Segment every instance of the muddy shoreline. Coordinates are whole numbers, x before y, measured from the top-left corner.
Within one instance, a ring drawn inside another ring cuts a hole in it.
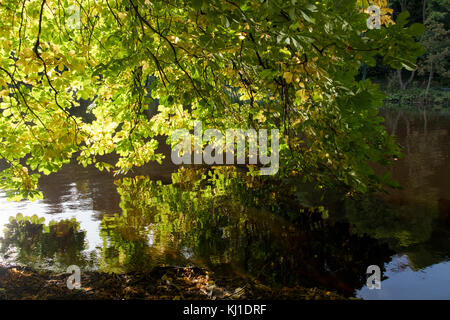
[[[112,274],[97,272],[83,272],[81,282],[81,289],[67,289],[67,280],[70,274],[34,270],[28,267],[16,266],[0,267],[0,300],[123,300],[134,299],[157,300],[196,300],[247,299],[256,300],[260,299],[275,300],[339,300],[348,299],[335,292],[317,288],[307,288],[299,286],[288,288],[272,288],[264,285],[255,280],[241,277],[225,278],[216,277],[213,273],[207,270],[195,267],[158,267],[149,272],[143,273]]]

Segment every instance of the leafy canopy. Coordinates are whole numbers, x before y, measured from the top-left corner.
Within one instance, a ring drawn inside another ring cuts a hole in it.
[[[142,0],[85,0],[73,2],[65,0],[3,0],[0,5],[0,109],[0,157],[9,164],[1,173],[0,187],[8,191],[9,196],[19,199],[24,196],[32,199],[41,195],[36,190],[39,173],[47,174],[57,171],[77,153],[77,160],[84,165],[95,164],[100,169],[113,169],[120,174],[151,161],[161,161],[162,155],[156,152],[158,135],[169,135],[177,128],[192,128],[194,119],[202,120],[205,128],[280,128],[281,174],[299,174],[324,186],[341,182],[354,190],[365,191],[386,182],[386,178],[376,177],[368,163],[387,163],[399,152],[393,140],[385,131],[377,114],[382,97],[376,85],[368,81],[359,82],[354,79],[361,64],[375,65],[375,55],[383,55],[385,63],[395,68],[414,68],[416,58],[423,51],[414,38],[424,30],[417,23],[407,27],[407,15],[402,13],[394,24],[385,16],[381,29],[367,30],[366,2],[351,0],[325,0],[318,2],[307,0],[174,0],[164,1]],[[75,115],[81,98],[92,102],[88,109],[95,117],[94,122]],[[149,119],[146,111],[150,102],[159,101],[158,113]],[[99,156],[115,153],[120,157],[115,164],[99,161]]]

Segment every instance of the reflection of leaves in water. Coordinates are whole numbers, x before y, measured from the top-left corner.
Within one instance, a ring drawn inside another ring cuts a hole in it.
[[[356,231],[360,233],[365,233],[377,239],[383,239],[387,240],[394,239],[399,247],[403,248],[426,241],[430,238],[433,230],[433,221],[437,216],[437,208],[430,207],[429,205],[416,201],[414,205],[410,205],[399,208],[395,208],[382,202],[379,199],[364,196],[351,200],[346,200],[345,207],[346,216],[352,224],[356,225]]]
[[[446,238],[439,238],[431,244],[429,243],[431,242],[420,244],[409,249],[407,253],[410,263],[410,267],[414,270],[419,270],[433,265],[441,262],[450,260],[450,241]]]
[[[298,184],[237,174],[235,169],[223,167],[209,172],[200,170],[184,169],[173,175],[173,183],[166,185],[153,181],[146,177],[125,178],[117,182],[118,190],[121,197],[121,214],[105,217],[101,224],[101,232],[104,242],[102,261],[102,270],[118,272],[146,268],[160,263],[183,264],[183,253],[188,252],[191,261],[228,274],[232,271],[241,272],[279,285],[306,282],[312,285],[317,282],[325,286],[338,287],[349,292],[365,283],[367,266],[377,261],[381,266],[392,254],[371,239],[350,235],[346,224],[336,224],[323,218],[325,208],[313,208],[311,200],[304,206],[298,199]]]
[[[449,236],[448,230],[441,226],[441,222],[438,220],[439,212],[437,207],[419,199],[413,200],[409,200],[407,204],[394,207],[386,204],[377,199],[365,196],[357,199],[347,200],[345,207],[346,216],[355,227],[356,232],[360,234],[366,234],[372,237],[389,242],[391,246],[395,251],[407,254],[411,268],[417,270],[444,261],[448,260],[449,245],[447,240]]]
[[[64,269],[71,264],[75,264],[80,266],[84,266],[88,263],[82,253],[86,246],[85,239],[85,231],[81,231],[79,223],[75,219],[56,221],[50,221],[48,225],[44,225],[45,218],[39,218],[35,215],[30,217],[19,214],[14,217],[10,217],[10,221],[5,228],[4,237],[1,241],[1,251],[6,257],[11,252],[16,252],[15,262],[30,266],[54,268],[59,270]]]

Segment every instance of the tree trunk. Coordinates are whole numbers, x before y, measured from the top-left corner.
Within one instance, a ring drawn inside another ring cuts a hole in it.
[[[367,66],[364,62],[362,65],[362,81],[365,81],[367,76]]]
[[[402,0],[400,1],[399,1],[401,8],[401,10],[402,12],[407,10],[407,0]]]
[[[405,89],[407,88],[414,78],[416,70],[413,70],[411,73],[410,77],[406,82],[404,88]]]
[[[410,76],[409,79],[404,82],[403,83],[402,74],[402,70],[400,69],[401,70],[397,70],[399,81],[400,86],[401,90],[406,90],[409,85],[413,80],[415,75],[416,70],[412,71]]]
[[[402,71],[403,70],[399,69],[397,71],[400,87],[401,91],[402,90],[404,89],[404,85],[402,79]]]
[[[430,71],[429,76],[428,82],[425,94],[425,97],[427,97],[430,87],[432,79],[433,73],[433,64],[431,63]]]
[[[426,16],[426,10],[427,0],[424,0],[423,3],[423,24],[425,24]]]

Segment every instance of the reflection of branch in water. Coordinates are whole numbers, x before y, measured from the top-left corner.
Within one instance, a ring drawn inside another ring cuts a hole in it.
[[[424,104],[423,108],[423,112],[424,126],[424,134],[427,135],[427,120],[426,107]]]
[[[394,135],[395,135],[397,130],[398,124],[398,122],[400,118],[403,114],[403,113],[404,112],[400,111],[398,112],[393,125],[392,127],[391,134]]]
[[[394,273],[401,272],[402,272],[410,268],[409,263],[407,256],[403,256],[396,260],[392,260],[397,262],[395,262],[395,263],[389,271]]]
[[[406,126],[406,139],[407,154],[410,154],[410,122],[408,118],[403,116],[404,120],[405,118]]]

